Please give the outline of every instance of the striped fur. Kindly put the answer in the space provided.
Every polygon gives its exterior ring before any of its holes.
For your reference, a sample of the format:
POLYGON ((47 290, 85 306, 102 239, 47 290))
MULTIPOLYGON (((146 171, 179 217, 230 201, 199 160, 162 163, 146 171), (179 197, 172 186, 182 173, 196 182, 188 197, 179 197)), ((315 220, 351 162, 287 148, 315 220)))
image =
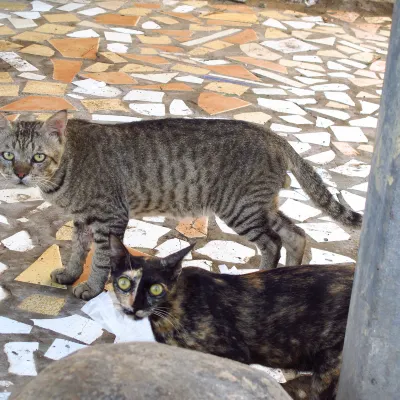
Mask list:
POLYGON ((361 216, 347 209, 335 201, 313 168, 303 161, 284 139, 273 133, 243 121, 199 119, 164 119, 113 125, 96 124, 81 120, 72 120, 67 123, 67 113, 62 110, 44 124, 33 122, 18 122, 11 127, 0 117, 0 152, 8 151, 15 153, 15 160, 10 162, 0 158, 0 171, 7 178, 18 181, 15 169, 16 164, 30 168, 30 172, 21 182, 27 184, 38 184, 47 200, 63 208, 74 217, 75 227, 74 244, 70 262, 65 270, 56 270, 51 277, 59 283, 70 284, 82 273, 82 261, 86 255, 91 239, 87 232, 89 226, 96 246, 91 275, 87 283, 74 288, 78 297, 88 299, 100 293, 108 276, 110 260, 108 238, 110 232, 122 238, 130 216, 160 215, 164 214, 176 217, 209 215, 216 214, 238 233, 256 244, 262 252, 262 269, 277 267, 282 244, 287 250, 287 265, 301 264, 305 245, 305 234, 277 209, 277 198, 279 191, 287 182, 286 170, 290 168, 313 201, 335 218, 346 224, 357 226, 361 225, 361 216), (40 166, 31 162, 33 154, 39 151, 48 156, 40 166))

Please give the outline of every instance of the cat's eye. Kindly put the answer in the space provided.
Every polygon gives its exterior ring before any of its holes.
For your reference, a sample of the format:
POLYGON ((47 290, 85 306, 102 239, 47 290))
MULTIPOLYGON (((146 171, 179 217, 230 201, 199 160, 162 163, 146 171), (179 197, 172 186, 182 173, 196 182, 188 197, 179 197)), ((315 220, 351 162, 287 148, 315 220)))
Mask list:
POLYGON ((118 287, 122 290, 124 291, 128 291, 131 287, 131 281, 129 278, 125 277, 120 277, 117 282, 118 287))
POLYGON ((150 288, 149 290, 151 295, 156 296, 158 296, 162 294, 164 290, 163 286, 160 284, 153 284, 150 288))
POLYGON ((14 158, 15 157, 13 153, 9 152, 3 152, 2 155, 3 158, 8 161, 12 161, 14 158))
POLYGON ((44 161, 46 157, 46 155, 42 153, 35 153, 33 157, 33 161, 37 163, 40 163, 44 161))

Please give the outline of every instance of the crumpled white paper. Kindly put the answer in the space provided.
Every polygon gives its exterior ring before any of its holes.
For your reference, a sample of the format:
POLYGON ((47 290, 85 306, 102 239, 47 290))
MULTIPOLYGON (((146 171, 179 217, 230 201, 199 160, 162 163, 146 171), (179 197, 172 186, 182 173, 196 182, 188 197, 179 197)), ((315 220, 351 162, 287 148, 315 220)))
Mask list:
POLYGON ((155 338, 148 318, 136 321, 131 317, 125 314, 113 304, 113 300, 109 292, 104 292, 86 303, 84 307, 81 310, 106 330, 116 336, 114 343, 137 341, 146 342, 155 342, 155 338))

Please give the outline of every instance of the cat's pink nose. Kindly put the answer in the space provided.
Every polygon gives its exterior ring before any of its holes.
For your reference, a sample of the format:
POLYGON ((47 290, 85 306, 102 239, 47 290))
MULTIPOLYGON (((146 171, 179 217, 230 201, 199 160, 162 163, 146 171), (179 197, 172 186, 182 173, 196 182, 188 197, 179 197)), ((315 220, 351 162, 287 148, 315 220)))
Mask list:
POLYGON ((16 175, 21 179, 23 179, 26 175, 26 173, 22 172, 16 172, 16 175))

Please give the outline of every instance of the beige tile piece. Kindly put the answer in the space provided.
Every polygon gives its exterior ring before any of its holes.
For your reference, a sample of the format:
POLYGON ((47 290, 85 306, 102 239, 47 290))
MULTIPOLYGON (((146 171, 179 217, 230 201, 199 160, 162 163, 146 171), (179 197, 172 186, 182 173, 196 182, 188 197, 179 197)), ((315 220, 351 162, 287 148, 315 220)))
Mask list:
POLYGON ((240 96, 244 93, 249 89, 249 87, 238 84, 229 83, 223 82, 212 82, 210 83, 204 87, 204 89, 227 94, 231 94, 240 96))
POLYGON ((6 72, 0 72, 0 83, 12 83, 13 81, 12 77, 11 77, 10 73, 6 72))
POLYGON ((88 99, 84 100, 81 100, 81 102, 89 112, 93 113, 99 111, 119 111, 130 112, 130 110, 127 106, 122 100, 118 99, 88 99))
POLYGON ((168 25, 174 25, 179 23, 179 21, 173 18, 165 16, 157 17, 153 16, 155 17, 152 17, 152 20, 154 20, 160 23, 168 25))
POLYGON ((326 57, 339 58, 347 58, 347 56, 346 55, 335 50, 321 50, 317 52, 317 55, 326 57))
POLYGON ((50 57, 54 55, 54 50, 49 47, 42 45, 37 44, 33 44, 20 50, 19 51, 19 52, 29 54, 41 56, 46 57, 50 57))
POLYGON ((201 16, 204 18, 216 20, 229 21, 247 23, 257 23, 258 19, 256 14, 236 13, 216 13, 215 12, 201 16))
POLYGON ((197 47, 199 48, 195 48, 188 52, 189 55, 194 56, 203 56, 212 52, 213 50, 205 48, 206 47, 197 47))
POLYGON ((67 84, 61 83, 56 83, 37 81, 28 81, 23 89, 23 93, 38 94, 45 94, 57 96, 63 96, 67 87, 67 84))
POLYGON ((7 36, 15 34, 15 31, 10 28, 6 26, 0 26, 0 36, 7 36))
POLYGON ((14 279, 17 281, 29 283, 55 287, 63 289, 68 288, 64 285, 60 285, 51 281, 50 274, 54 269, 61 268, 63 267, 60 253, 58 245, 53 245, 47 249, 38 259, 19 275, 14 279))
POLYGON ((273 39, 286 38, 291 36, 287 34, 282 31, 282 30, 274 28, 267 28, 264 35, 266 39, 273 39))
POLYGON ((1 1, 0 4, 0 10, 13 11, 21 11, 25 10, 28 6, 29 3, 25 2, 11 1, 12 0, 8 1, 1 1))
POLYGON ((12 37, 13 40, 29 41, 34 42, 44 42, 52 38, 52 35, 38 32, 30 31, 26 31, 12 37))
POLYGON ((344 104, 332 101, 329 101, 326 105, 326 107, 330 108, 343 109, 349 109, 349 106, 344 104))
POLYGON ((101 8, 114 11, 117 10, 123 6, 126 2, 125 0, 123 1, 101 1, 96 4, 96 6, 101 7, 101 8))
POLYGON ((71 13, 59 13, 55 14, 43 14, 43 16, 48 22, 53 23, 66 22, 64 23, 71 22, 79 22, 80 20, 75 14, 71 13))
POLYGON ((65 304, 66 300, 65 298, 44 295, 34 294, 24 299, 17 307, 19 309, 24 311, 36 313, 53 316, 57 316, 65 304))
POLYGON ((6 51, 16 49, 24 47, 20 45, 9 41, 1 40, 0 41, 0 51, 6 51))
POLYGON ((38 32, 49 34, 64 35, 76 29, 74 28, 76 27, 67 26, 63 25, 46 23, 40 26, 33 31, 38 32))
POLYGON ((359 50, 354 49, 350 47, 342 45, 338 45, 336 46, 338 50, 346 54, 351 54, 349 55, 359 52, 359 50))
POLYGON ((209 48, 213 50, 221 50, 234 45, 233 43, 223 42, 225 41, 220 40, 217 40, 203 44, 204 47, 209 48))
POLYGON ((100 62, 96 62, 85 69, 84 71, 89 72, 104 72, 113 64, 109 64, 100 62))
POLYGON ((0 85, 0 95, 1 97, 14 96, 18 96, 19 89, 19 85, 0 85))
POLYGON ((365 145, 361 145, 357 147, 358 150, 367 151, 365 152, 373 153, 373 146, 371 145, 367 145, 363 144, 365 145))
POLYGON ((159 52, 155 49, 153 48, 141 48, 140 51, 141 55, 157 55, 158 53, 159 52))
POLYGON ((193 31, 204 32, 210 32, 221 31, 223 27, 219 26, 206 26, 195 24, 190 24, 189 29, 189 30, 193 31))
POLYGON ((258 13, 260 16, 267 17, 279 20, 286 19, 289 17, 283 15, 282 12, 281 12, 274 10, 270 9, 272 10, 262 11, 258 13))
POLYGON ((127 61, 119 55, 112 52, 100 52, 100 54, 112 62, 116 64, 117 63, 126 63, 127 61))
POLYGON ((202 68, 196 67, 191 66, 183 64, 176 64, 170 69, 172 70, 186 73, 198 75, 202 75, 207 74, 210 70, 202 68))
POLYGON ((73 230, 73 221, 69 221, 59 229, 56 233, 56 240, 68 240, 66 241, 72 240, 73 230))
POLYGON ((118 71, 128 73, 134 73, 151 72, 162 71, 161 69, 148 66, 141 65, 139 64, 138 64, 131 63, 127 64, 118 71))
POLYGON ((195 219, 189 218, 181 220, 179 224, 177 225, 175 229, 182 234, 188 238, 201 238, 207 236, 208 228, 208 217, 203 217, 195 219))
POLYGON ((141 43, 146 44, 158 44, 162 45, 166 44, 170 44, 172 43, 171 39, 167 36, 166 35, 154 36, 138 35, 137 37, 141 43))
POLYGON ((273 117, 263 112, 249 112, 247 113, 242 113, 234 115, 233 119, 240 120, 255 123, 262 125, 264 125, 273 117))
POLYGON ((145 16, 151 13, 152 11, 151 9, 139 8, 133 7, 131 8, 125 8, 120 10, 119 12, 121 15, 138 16, 145 16))

